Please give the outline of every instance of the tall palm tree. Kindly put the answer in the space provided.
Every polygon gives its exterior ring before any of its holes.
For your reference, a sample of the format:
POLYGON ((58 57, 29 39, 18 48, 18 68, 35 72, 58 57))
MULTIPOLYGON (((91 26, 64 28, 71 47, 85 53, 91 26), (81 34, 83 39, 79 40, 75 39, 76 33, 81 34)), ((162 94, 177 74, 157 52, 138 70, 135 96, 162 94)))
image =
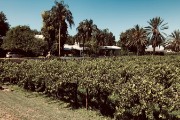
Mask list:
POLYGON ((73 24, 74 25, 73 17, 71 11, 69 9, 68 5, 64 4, 64 1, 59 2, 55 1, 55 4, 50 11, 51 22, 56 30, 56 34, 58 34, 59 41, 58 39, 59 45, 59 56, 61 56, 61 52, 63 49, 64 43, 65 45, 65 41, 67 38, 67 22, 71 28, 73 24))
POLYGON ((180 51, 180 31, 179 30, 175 30, 174 33, 173 31, 169 37, 171 38, 169 38, 170 42, 170 48, 171 48, 175 51, 177 52, 180 51))
POLYGON ((147 36, 148 34, 149 39, 151 42, 151 44, 153 48, 153 54, 155 54, 155 47, 156 47, 165 41, 165 39, 164 35, 167 35, 159 30, 163 30, 168 29, 168 28, 167 24, 169 23, 163 23, 164 21, 163 19, 159 17, 154 17, 156 18, 150 19, 150 21, 148 21, 149 25, 150 26, 145 27, 147 31, 147 36))

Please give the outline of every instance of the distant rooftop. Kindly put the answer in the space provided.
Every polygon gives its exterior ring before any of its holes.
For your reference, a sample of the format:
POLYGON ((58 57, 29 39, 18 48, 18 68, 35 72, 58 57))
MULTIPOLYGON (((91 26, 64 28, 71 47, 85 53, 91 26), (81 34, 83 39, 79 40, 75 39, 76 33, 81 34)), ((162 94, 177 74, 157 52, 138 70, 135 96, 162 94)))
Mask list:
POLYGON ((101 46, 101 49, 111 49, 120 50, 121 48, 122 47, 114 46, 101 46))
MULTIPOLYGON (((160 47, 155 47, 155 51, 160 52, 164 52, 164 47, 162 46, 158 46, 160 47)), ((144 50, 147 52, 152 52, 153 50, 153 49, 152 45, 150 45, 144 50)))
MULTIPOLYGON (((64 44, 64 50, 73 50, 71 49, 79 50, 83 50, 83 46, 82 48, 79 43, 75 42, 75 44, 73 45, 64 44)), ((84 47, 84 49, 87 49, 87 47, 84 47)))
POLYGON ((40 39, 44 39, 44 36, 42 35, 35 35, 35 38, 40 39))

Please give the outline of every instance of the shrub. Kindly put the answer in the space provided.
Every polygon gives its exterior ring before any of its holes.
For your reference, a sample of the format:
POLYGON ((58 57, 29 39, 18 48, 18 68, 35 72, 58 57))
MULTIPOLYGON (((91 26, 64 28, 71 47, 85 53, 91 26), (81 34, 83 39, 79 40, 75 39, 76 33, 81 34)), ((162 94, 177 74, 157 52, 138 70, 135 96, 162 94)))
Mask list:
POLYGON ((44 61, 36 60, 27 60, 20 63, 21 64, 5 61, 0 61, 0 78, 1 82, 8 82, 13 84, 17 84, 28 90, 40 92, 56 98, 68 101, 77 107, 82 106, 98 109, 105 115, 113 116, 117 119, 153 119, 161 120, 166 119, 177 119, 178 116, 173 114, 173 111, 178 111, 180 100, 180 78, 179 57, 160 56, 153 57, 149 56, 137 57, 129 57, 108 58, 98 59, 72 60, 59 60, 53 59, 44 61))

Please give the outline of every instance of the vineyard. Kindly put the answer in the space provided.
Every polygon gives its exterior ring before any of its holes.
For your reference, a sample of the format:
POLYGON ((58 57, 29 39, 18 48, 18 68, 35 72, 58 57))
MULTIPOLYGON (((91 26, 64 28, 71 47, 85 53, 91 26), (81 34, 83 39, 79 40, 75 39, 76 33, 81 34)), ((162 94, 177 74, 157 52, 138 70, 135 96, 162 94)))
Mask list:
POLYGON ((12 62, 5 60, 0 60, 0 82, 3 83, 17 84, 27 90, 32 91, 40 92, 52 97, 66 101, 76 108, 81 107, 85 107, 88 109, 92 109, 99 110, 103 114, 119 120, 133 119, 131 120, 165 120, 169 119, 173 120, 180 119, 179 109, 180 107, 180 56, 142 56, 138 57, 134 56, 129 57, 125 56, 126 57, 103 58, 95 59, 73 60, 60 60, 56 59, 50 60, 25 60, 20 63, 12 62))

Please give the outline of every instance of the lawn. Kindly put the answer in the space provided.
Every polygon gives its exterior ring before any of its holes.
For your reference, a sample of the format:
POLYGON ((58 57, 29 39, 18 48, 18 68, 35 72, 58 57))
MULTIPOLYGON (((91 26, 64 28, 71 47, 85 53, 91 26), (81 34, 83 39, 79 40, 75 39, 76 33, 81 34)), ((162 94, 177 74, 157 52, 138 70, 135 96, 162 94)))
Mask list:
POLYGON ((68 107, 68 103, 64 103, 64 102, 51 99, 37 93, 33 93, 27 92, 15 86, 11 86, 4 90, 0 90, 0 120, 101 120, 110 119, 100 116, 97 112, 93 111, 87 111, 86 109, 82 109, 74 110, 70 107, 68 107))

